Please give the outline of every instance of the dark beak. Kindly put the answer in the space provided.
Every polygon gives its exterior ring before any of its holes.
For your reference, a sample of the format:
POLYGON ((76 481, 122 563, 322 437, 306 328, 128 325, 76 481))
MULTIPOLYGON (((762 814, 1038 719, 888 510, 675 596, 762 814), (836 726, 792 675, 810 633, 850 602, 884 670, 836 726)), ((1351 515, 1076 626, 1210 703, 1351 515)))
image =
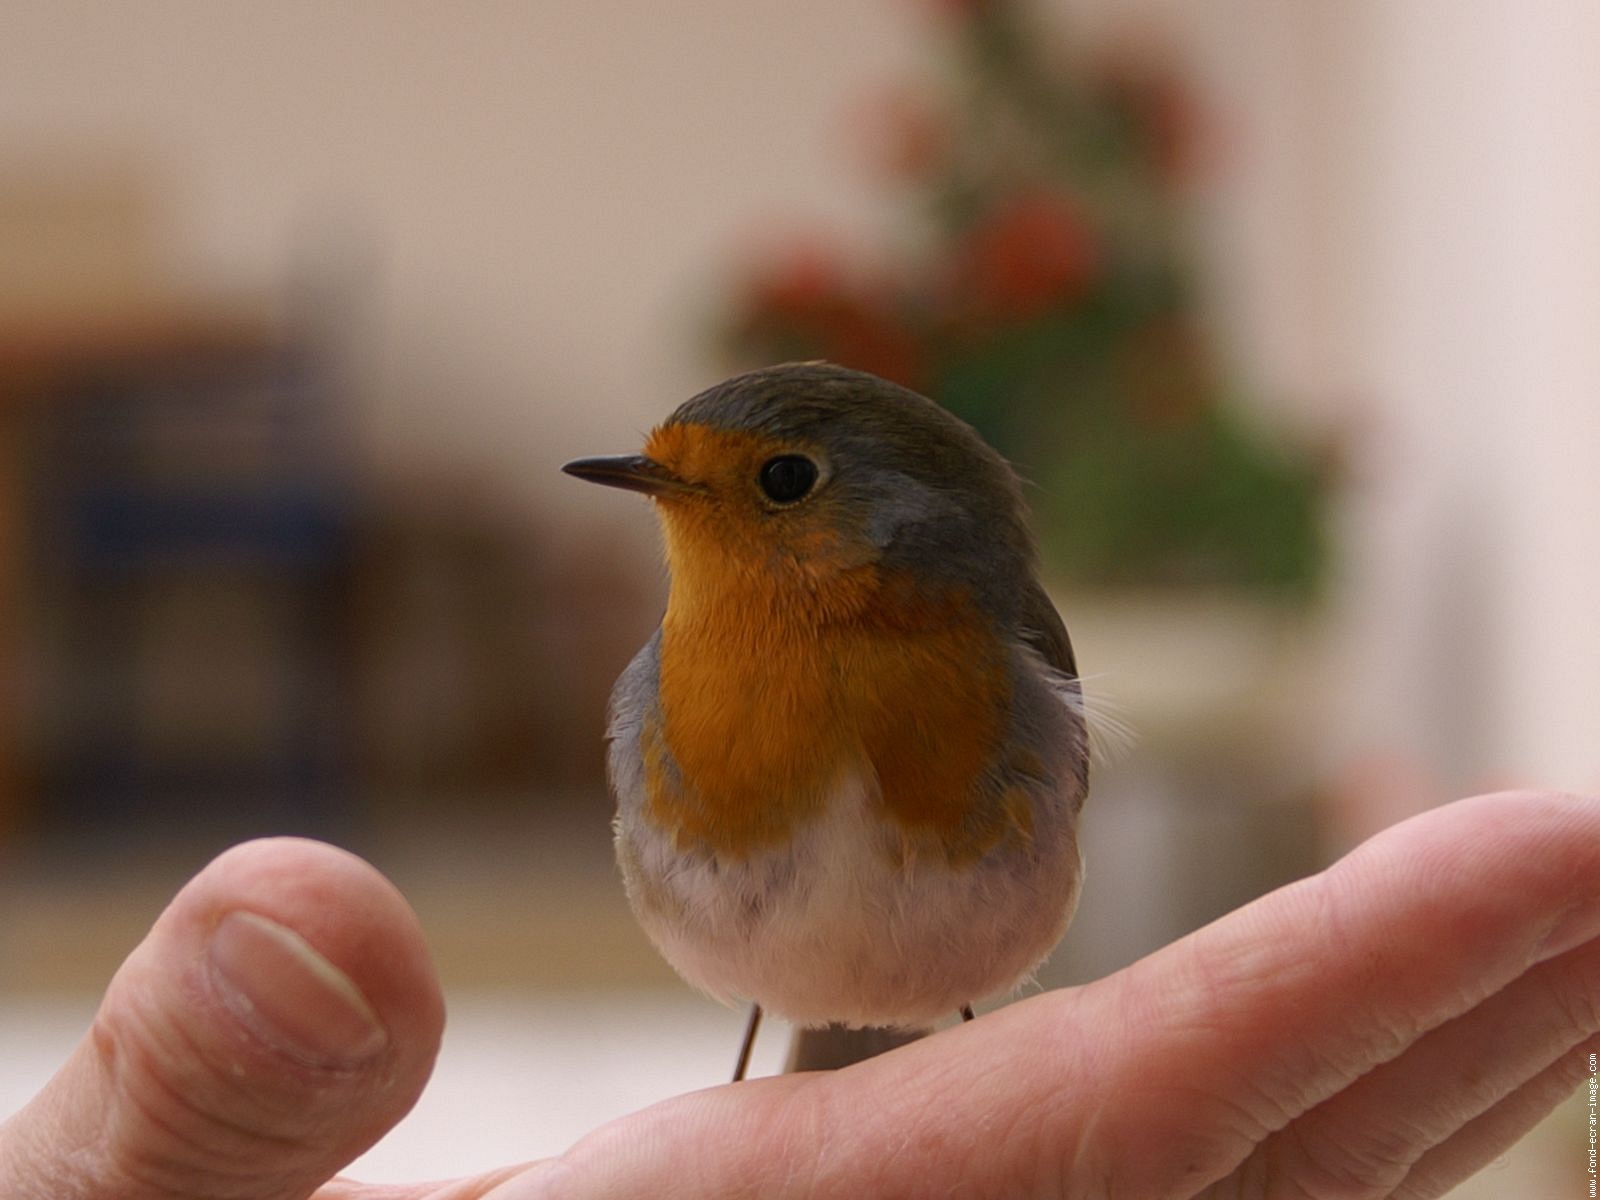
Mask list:
POLYGON ((585 458, 568 462, 561 468, 565 473, 590 482, 656 495, 672 492, 698 491, 696 486, 682 479, 659 462, 643 455, 625 455, 585 458))

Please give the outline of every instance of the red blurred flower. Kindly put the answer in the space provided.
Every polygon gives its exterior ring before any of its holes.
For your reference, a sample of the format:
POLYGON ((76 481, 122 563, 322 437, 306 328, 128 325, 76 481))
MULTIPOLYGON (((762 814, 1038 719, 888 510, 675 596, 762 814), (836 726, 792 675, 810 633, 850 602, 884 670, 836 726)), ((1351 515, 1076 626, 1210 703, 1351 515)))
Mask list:
POLYGON ((800 319, 834 302, 847 291, 846 273, 841 255, 831 241, 820 235, 790 238, 763 254, 764 260, 750 272, 745 288, 745 303, 753 314, 776 319, 800 319))
POLYGON ((768 360, 820 358, 870 372, 914 388, 922 385, 924 356, 918 339, 901 315, 904 305, 899 288, 889 281, 870 282, 850 273, 837 249, 822 241, 797 241, 770 253, 748 279, 732 339, 752 358, 768 360))
POLYGON ((1136 135, 1143 143, 1159 178, 1170 186, 1180 186, 1192 180, 1202 168, 1206 155, 1202 113, 1191 89, 1160 55, 1134 43, 1108 54, 1101 66, 1102 86, 1107 99, 1128 114, 1136 135))
POLYGON ((969 230, 956 255, 953 304, 956 310, 980 319, 1027 320, 1082 299, 1099 276, 1102 264, 1097 234, 1073 200, 1058 192, 1035 188, 1001 200, 969 230))
POLYGON ((949 156, 952 134, 948 119, 925 91, 908 84, 880 91, 859 106, 852 122, 854 139, 860 147, 862 156, 874 171, 896 182, 919 183, 931 177, 949 156))
POLYGON ((964 20, 975 20, 1010 4, 1013 0, 928 0, 928 6, 941 16, 946 16, 964 20))

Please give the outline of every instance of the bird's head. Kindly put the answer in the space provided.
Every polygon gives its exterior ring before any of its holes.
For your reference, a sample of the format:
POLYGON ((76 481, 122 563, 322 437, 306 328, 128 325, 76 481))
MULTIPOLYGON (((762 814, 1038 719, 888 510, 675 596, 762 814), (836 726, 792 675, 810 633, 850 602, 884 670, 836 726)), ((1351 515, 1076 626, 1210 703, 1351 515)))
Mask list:
POLYGON ((961 421, 921 395, 871 375, 819 362, 765 368, 734 377, 687 401, 649 435, 641 454, 576 460, 563 469, 582 479, 643 492, 652 498, 662 519, 675 606, 691 608, 756 595, 775 595, 782 604, 807 604, 820 614, 853 605, 886 579, 929 591, 958 588, 973 599, 998 602, 1034 565, 1017 479, 1008 464, 961 421))

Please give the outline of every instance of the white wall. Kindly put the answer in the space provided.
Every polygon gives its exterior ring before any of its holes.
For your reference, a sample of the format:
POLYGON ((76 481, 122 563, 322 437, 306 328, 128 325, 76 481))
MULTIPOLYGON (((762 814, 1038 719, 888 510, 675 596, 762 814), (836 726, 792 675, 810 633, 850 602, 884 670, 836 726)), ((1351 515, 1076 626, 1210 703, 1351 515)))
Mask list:
POLYGON ((1358 168, 1370 173, 1362 219, 1371 248, 1356 286, 1369 309, 1352 351, 1365 359, 1378 438, 1351 588, 1357 613, 1352 709, 1367 740, 1419 744, 1452 788, 1534 780, 1590 790, 1600 785, 1600 101, 1600 7, 1577 0, 1457 5, 1437 0, 1352 9, 1368 46, 1368 80, 1379 98, 1358 168))
POLYGON ((818 215, 858 229, 875 218, 871 189, 848 168, 841 122, 859 90, 875 86, 914 53, 910 7, 839 0, 654 3, 632 0, 556 3, 274 0, 268 4, 159 0, 117 6, 99 0, 15 0, 0 20, 0 162, 27 150, 68 163, 106 151, 147 160, 171 204, 170 257, 183 279, 276 287, 297 260, 334 250, 365 287, 362 356, 375 448, 381 460, 461 460, 513 488, 554 484, 554 465, 575 452, 620 448, 707 378, 698 345, 707 315, 695 310, 706 281, 769 214, 818 215))

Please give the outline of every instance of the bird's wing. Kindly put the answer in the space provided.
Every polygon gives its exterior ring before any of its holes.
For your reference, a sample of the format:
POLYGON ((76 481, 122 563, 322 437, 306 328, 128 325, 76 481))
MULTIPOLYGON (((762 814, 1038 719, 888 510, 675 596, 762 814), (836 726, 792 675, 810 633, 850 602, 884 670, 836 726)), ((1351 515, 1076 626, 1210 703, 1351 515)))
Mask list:
POLYGON ((1042 657, 1046 664, 1065 677, 1076 679, 1077 671, 1074 652, 1064 623, 1045 591, 1036 581, 1030 580, 1024 593, 1019 635, 1042 657))
POLYGON ((620 808, 624 810, 636 808, 644 803, 645 783, 641 741, 647 717, 656 704, 659 687, 659 654, 660 632, 659 627, 619 677, 611 695, 607 734, 610 745, 608 755, 608 774, 620 808))
POLYGON ((1036 581, 1030 580, 1026 587, 1018 633, 1027 646, 1038 656, 1045 675, 1044 682, 1055 701, 1066 708, 1071 735, 1064 744, 1066 762, 1077 781, 1076 805, 1081 805, 1087 791, 1090 759, 1089 714, 1077 669, 1074 652, 1065 625, 1045 591, 1036 581))

